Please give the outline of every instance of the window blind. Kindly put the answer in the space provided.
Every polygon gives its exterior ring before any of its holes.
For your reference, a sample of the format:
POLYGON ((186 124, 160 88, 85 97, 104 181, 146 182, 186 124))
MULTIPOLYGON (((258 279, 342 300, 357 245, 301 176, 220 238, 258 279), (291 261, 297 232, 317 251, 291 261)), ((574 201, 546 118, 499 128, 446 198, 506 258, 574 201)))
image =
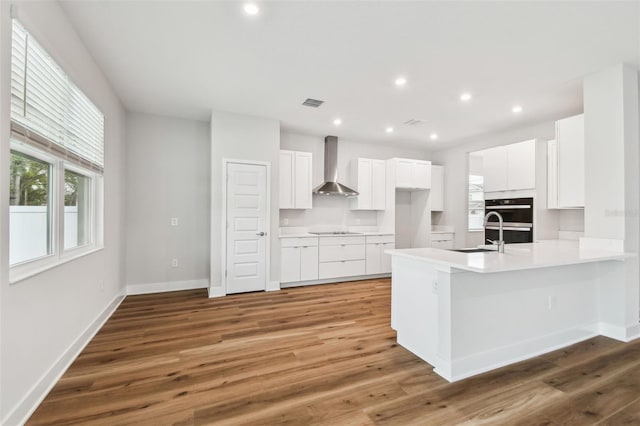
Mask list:
POLYGON ((14 19, 12 34, 11 105, 12 135, 29 144, 36 145, 81 165, 102 172, 104 165, 104 116, 100 111, 69 78, 66 74, 18 21, 14 19))

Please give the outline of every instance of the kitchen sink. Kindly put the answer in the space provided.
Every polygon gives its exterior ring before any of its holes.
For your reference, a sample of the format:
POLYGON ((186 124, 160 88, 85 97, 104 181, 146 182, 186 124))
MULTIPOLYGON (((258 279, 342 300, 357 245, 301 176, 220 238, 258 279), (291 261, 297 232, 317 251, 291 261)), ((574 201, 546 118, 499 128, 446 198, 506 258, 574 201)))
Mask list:
POLYGON ((464 253, 471 253, 490 252, 496 252, 498 251, 494 249, 474 248, 466 248, 464 249, 451 249, 448 251, 454 251, 464 253))

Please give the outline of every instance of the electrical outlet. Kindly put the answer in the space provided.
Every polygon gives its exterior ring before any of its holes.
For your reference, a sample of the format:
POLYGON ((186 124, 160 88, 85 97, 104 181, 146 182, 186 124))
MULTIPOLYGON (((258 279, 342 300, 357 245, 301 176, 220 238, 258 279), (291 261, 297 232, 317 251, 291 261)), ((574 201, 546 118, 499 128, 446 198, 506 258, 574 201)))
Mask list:
POLYGON ((100 280, 100 288, 103 292, 104 288, 104 280, 100 280))
POLYGON ((433 281, 432 286, 432 292, 433 294, 437 294, 438 292, 438 283, 437 281, 433 281))
POLYGON ((284 218, 283 221, 283 225, 285 225, 285 226, 289 224, 289 220, 288 218, 284 218))
POLYGON ((178 264, 178 260, 177 258, 173 258, 171 261, 171 267, 176 268, 178 267, 179 263, 178 264))
POLYGON ((172 219, 171 217, 171 226, 178 226, 178 219, 177 217, 173 217, 172 219))
POLYGON ((361 219, 359 218, 357 218, 355 222, 356 222, 356 225, 360 225, 361 223, 361 219))

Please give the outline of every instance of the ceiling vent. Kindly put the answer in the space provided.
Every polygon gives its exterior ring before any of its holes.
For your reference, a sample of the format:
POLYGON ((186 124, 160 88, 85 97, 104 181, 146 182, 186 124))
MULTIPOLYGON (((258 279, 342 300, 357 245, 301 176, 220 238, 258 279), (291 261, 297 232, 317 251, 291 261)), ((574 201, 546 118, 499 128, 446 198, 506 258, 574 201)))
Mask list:
POLYGON ((307 98, 302 104, 303 106, 314 107, 312 108, 317 108, 323 104, 325 102, 323 101, 310 98, 307 98))
POLYGON ((402 124, 406 125, 415 126, 423 124, 427 121, 423 119, 409 119, 402 124))

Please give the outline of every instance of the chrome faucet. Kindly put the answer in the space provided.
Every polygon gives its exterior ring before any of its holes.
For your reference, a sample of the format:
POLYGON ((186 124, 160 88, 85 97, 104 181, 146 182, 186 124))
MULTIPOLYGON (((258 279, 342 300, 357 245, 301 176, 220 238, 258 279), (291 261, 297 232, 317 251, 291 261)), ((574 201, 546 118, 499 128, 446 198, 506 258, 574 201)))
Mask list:
POLYGON ((488 219, 492 216, 497 216, 499 223, 499 237, 497 241, 493 240, 487 239, 487 241, 494 245, 497 245, 497 251, 500 253, 504 253, 504 249, 503 226, 503 218, 500 213, 494 211, 490 211, 485 215, 484 220, 483 226, 486 227, 488 223, 488 219))

